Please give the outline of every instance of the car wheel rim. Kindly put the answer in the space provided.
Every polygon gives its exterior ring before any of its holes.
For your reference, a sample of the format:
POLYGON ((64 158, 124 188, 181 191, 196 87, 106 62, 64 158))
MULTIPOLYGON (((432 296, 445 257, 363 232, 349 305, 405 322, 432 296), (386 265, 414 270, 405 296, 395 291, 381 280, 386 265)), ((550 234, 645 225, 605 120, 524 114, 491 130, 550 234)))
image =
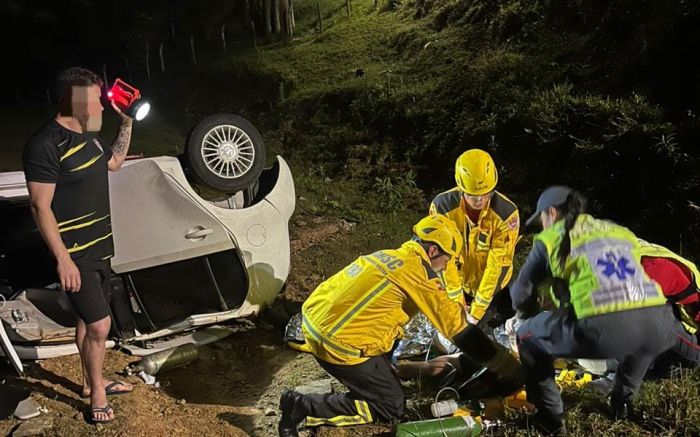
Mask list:
POLYGON ((255 155, 255 150, 252 141, 246 132, 236 126, 230 125, 219 125, 210 130, 204 137, 202 141, 201 154, 204 162, 208 170, 221 178, 230 179, 238 178, 246 174, 253 166, 255 155))

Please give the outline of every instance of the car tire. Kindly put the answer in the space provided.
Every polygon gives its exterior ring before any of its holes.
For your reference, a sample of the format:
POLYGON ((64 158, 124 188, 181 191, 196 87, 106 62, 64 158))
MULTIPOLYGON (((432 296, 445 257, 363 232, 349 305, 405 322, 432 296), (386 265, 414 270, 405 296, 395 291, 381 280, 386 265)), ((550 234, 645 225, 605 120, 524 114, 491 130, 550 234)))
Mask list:
POLYGON ((217 114, 208 117, 199 122, 192 131, 187 141, 186 152, 188 167, 197 181, 219 191, 227 193, 234 193, 245 189, 255 184, 263 169, 265 162, 265 149, 261 135, 251 123, 242 117, 231 114, 217 114))

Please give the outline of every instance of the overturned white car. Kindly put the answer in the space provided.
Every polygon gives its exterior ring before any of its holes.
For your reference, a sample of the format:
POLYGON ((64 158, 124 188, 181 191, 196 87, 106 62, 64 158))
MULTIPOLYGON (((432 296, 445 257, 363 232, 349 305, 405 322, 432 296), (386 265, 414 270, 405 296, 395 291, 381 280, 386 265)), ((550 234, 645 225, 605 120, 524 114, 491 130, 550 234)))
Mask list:
MULTIPOLYGON (((264 169, 264 148, 259 134, 251 124, 237 116, 222 114, 205 119, 194 128, 187 145, 187 167, 195 178, 215 189, 235 194, 213 201, 205 200, 191 185, 178 157, 160 157, 129 160, 119 172, 110 174, 110 189, 115 255, 112 261, 112 339, 116 344, 144 346, 144 342, 255 313, 274 300, 287 278, 290 262, 288 222, 295 205, 295 194, 291 171, 279 155, 270 168, 264 169)), ((7 334, 0 337, 6 356, 16 350, 20 359, 38 359, 78 352, 73 343, 75 316, 65 294, 57 290, 54 261, 44 244, 32 219, 23 172, 0 173, 0 215, 3 225, 0 235, 0 318, 7 334)))

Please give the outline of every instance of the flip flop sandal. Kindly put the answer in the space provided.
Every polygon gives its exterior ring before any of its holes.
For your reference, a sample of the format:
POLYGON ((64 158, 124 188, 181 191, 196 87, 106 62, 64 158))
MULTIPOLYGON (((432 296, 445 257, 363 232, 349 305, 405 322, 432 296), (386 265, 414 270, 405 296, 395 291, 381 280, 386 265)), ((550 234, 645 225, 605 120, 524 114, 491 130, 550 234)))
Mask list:
POLYGON ((114 418, 110 419, 102 420, 95 419, 95 413, 103 413, 108 416, 112 413, 114 413, 114 410, 108 402, 104 407, 98 407, 90 408, 86 409, 86 421, 91 424, 102 424, 112 422, 114 418))
POLYGON ((116 389, 115 387, 121 385, 126 387, 127 383, 120 381, 113 381, 105 387, 106 395, 109 396, 120 395, 130 393, 133 391, 133 387, 129 389, 116 389))
MULTIPOLYGON (((126 383, 122 381, 112 381, 111 383, 105 386, 106 395, 109 396, 121 395, 133 392, 133 387, 128 390, 123 390, 115 389, 115 387, 121 385, 126 386, 126 383)), ((88 399, 91 395, 85 395, 81 393, 80 396, 83 399, 88 399)))

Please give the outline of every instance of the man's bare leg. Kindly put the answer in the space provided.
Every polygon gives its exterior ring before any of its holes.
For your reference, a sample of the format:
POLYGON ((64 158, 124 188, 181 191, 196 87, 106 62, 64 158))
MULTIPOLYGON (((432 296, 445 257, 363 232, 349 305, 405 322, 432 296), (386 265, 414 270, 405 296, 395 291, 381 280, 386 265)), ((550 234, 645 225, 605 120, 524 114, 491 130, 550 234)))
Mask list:
POLYGON ((454 369, 452 368, 460 369, 458 354, 445 355, 434 358, 428 361, 399 361, 396 366, 397 371, 401 379, 423 378, 431 378, 442 374, 447 371, 454 369))
POLYGON ((82 394, 84 397, 90 395, 90 385, 85 364, 83 349, 84 342, 86 333, 86 328, 85 324, 82 319, 78 318, 75 335, 75 339, 76 343, 78 349, 81 362, 82 374, 82 394))
MULTIPOLYGON (((94 323, 87 324, 82 346, 82 359, 86 372, 88 384, 90 388, 90 402, 91 408, 105 407, 107 403, 105 388, 102 375, 105 355, 105 342, 110 329, 111 321, 109 316, 94 323)), ((110 420, 114 418, 114 412, 108 413, 96 413, 92 415, 92 419, 100 421, 110 420)))
MULTIPOLYGON (((91 385, 89 380, 82 350, 86 332, 85 323, 79 318, 76 328, 76 342, 80 354, 82 370, 82 397, 89 397, 91 393, 91 385)), ((133 389, 132 384, 125 383, 114 386, 113 390, 119 390, 128 391, 133 389)), ((102 386, 105 387, 113 381, 102 378, 102 386)))

